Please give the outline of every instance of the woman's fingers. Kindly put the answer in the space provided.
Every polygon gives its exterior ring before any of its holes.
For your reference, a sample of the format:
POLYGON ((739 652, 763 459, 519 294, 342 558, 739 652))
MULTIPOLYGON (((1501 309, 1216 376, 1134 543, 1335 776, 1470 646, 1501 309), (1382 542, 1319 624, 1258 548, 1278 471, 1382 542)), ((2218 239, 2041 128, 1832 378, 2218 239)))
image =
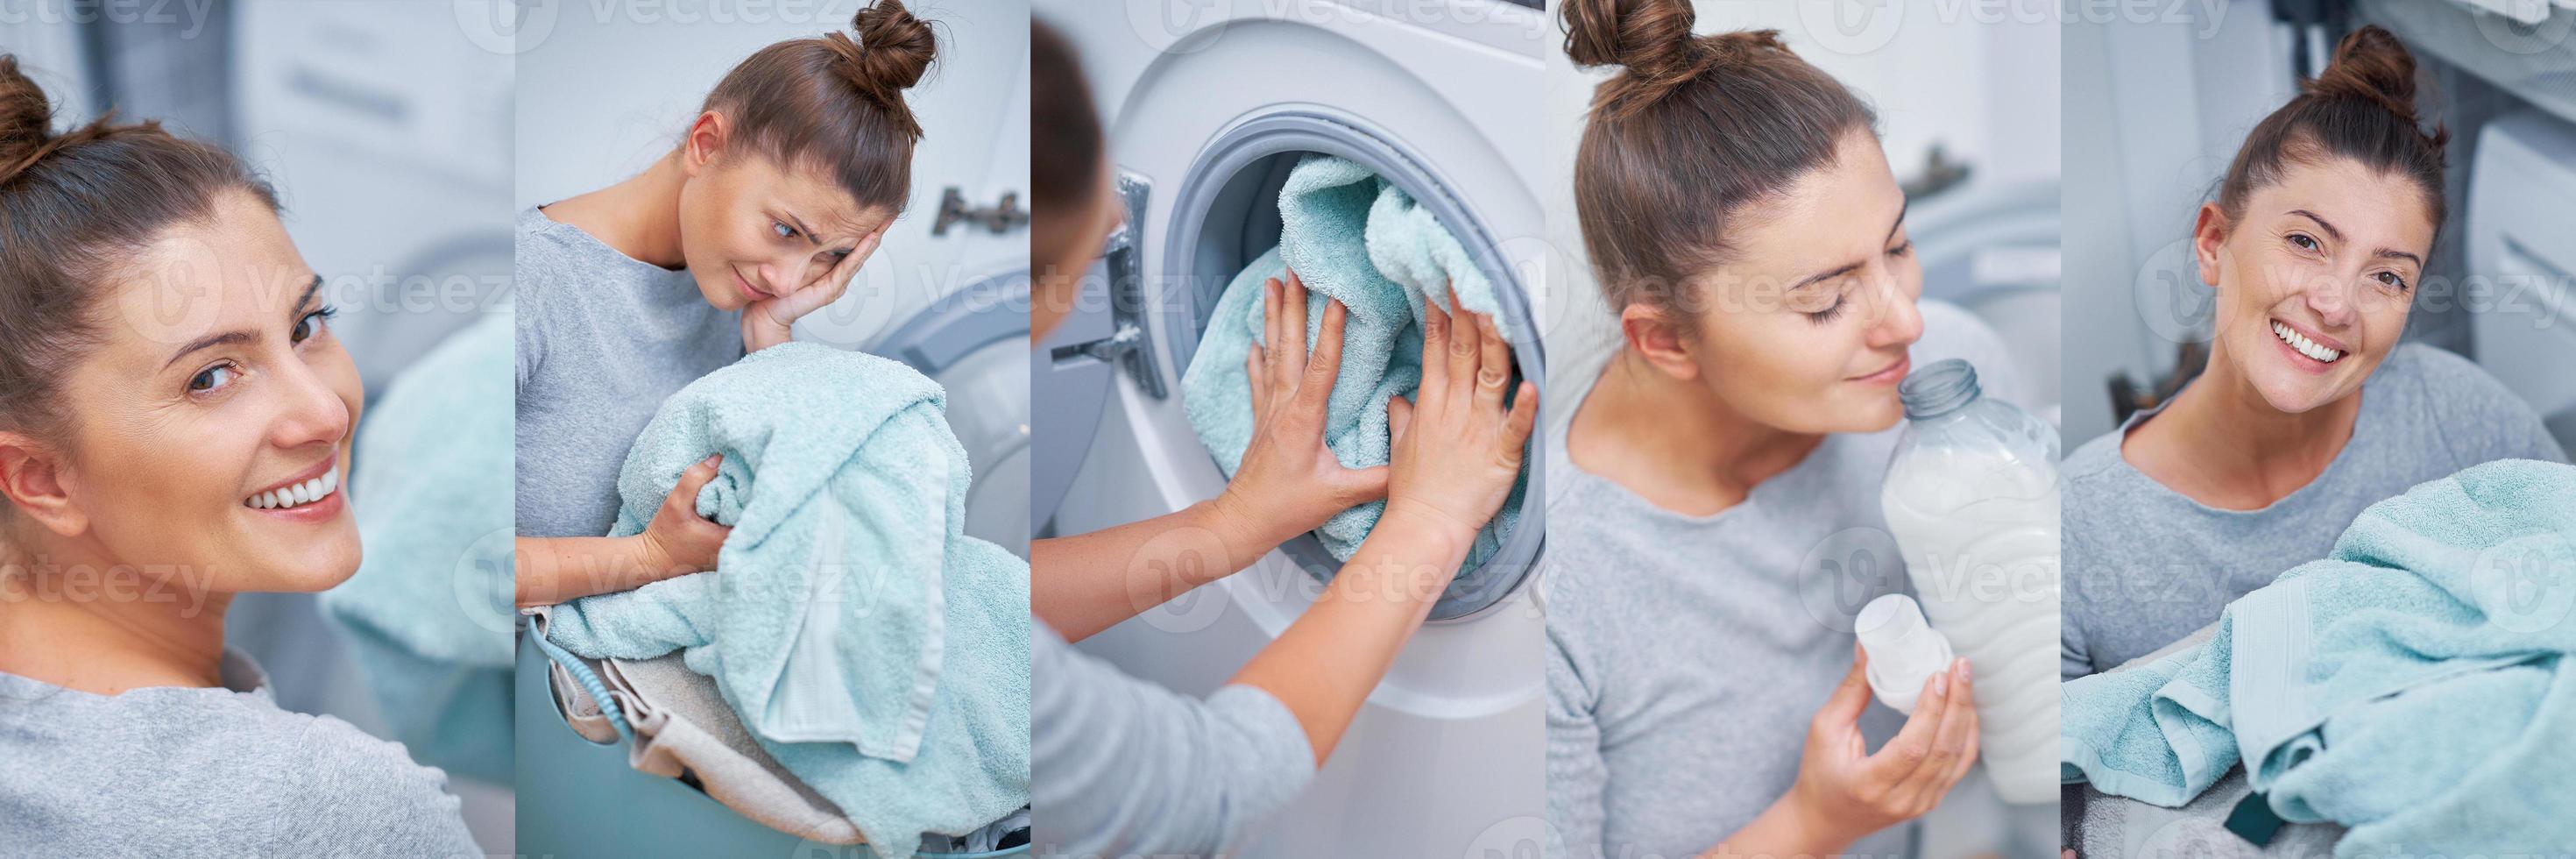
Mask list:
POLYGON ((1504 463, 1515 470, 1520 467, 1530 438, 1533 432, 1538 409, 1538 393, 1533 383, 1525 380, 1520 386, 1511 408, 1505 417, 1503 427, 1503 443, 1504 463))
POLYGON ((1390 433, 1391 447, 1402 444, 1410 424, 1413 404, 1399 395, 1391 395, 1388 400, 1387 405, 1390 433))
POLYGON ((1430 402, 1438 403, 1445 392, 1446 380, 1446 357, 1451 319, 1443 309, 1427 295, 1421 298, 1424 312, 1422 323, 1423 344, 1421 358, 1422 379, 1418 387, 1417 407, 1423 397, 1431 397, 1430 402))
POLYGON ((1294 271, 1287 271, 1282 303, 1282 332, 1285 339, 1276 355, 1280 358, 1280 366, 1276 368, 1282 383, 1293 383, 1305 369, 1307 350, 1308 293, 1294 271))
POLYGON ((1846 675, 1811 719, 1810 733, 1815 735, 1840 734, 1850 732, 1867 705, 1871 694, 1865 677, 1866 655, 1859 650, 1855 641, 1855 661, 1846 675))
POLYGON ((1343 340, 1347 319, 1347 307, 1337 300, 1328 299, 1315 347, 1309 359, 1305 378, 1301 381, 1298 395, 1304 409, 1310 412, 1320 412, 1336 381, 1343 354, 1343 340))
POLYGON ((1950 672, 1945 670, 1931 675, 1918 696, 1914 711, 1896 736, 1868 759, 1867 766, 1875 782, 1888 785, 1900 784, 1922 767, 1931 754, 1933 744, 1950 710, 1950 672))
POLYGON ((1259 426, 1265 419, 1266 392, 1269 386, 1266 362, 1264 358, 1265 349, 1258 347, 1248 350, 1246 370, 1251 398, 1251 408, 1255 426, 1259 426))
POLYGON ((1447 359, 1447 383, 1451 386, 1450 393, 1460 403, 1468 402, 1477 378, 1477 365, 1481 350, 1481 325, 1476 314, 1469 313, 1458 300, 1453 288, 1448 295, 1451 323, 1447 359))
POLYGON ((1918 808, 1927 808, 1945 794, 1951 783, 1951 777, 1975 734, 1976 718, 1972 693, 1964 671, 1965 659, 1957 659, 1944 670, 1949 675, 1950 688, 1944 704, 1940 730, 1934 735, 1924 760, 1898 787, 1897 795, 1914 797, 1918 808))
MULTIPOLYGON (((1272 278, 1264 280, 1264 294, 1263 339, 1257 350, 1269 353, 1264 366, 1276 367, 1276 351, 1282 341, 1282 294, 1284 286, 1278 278, 1272 278)), ((1252 384, 1256 387, 1270 385, 1273 380, 1265 374, 1253 377, 1252 384)))
POLYGON ((684 471, 675 487, 674 494, 684 495, 693 501, 698 492, 718 473, 722 458, 720 453, 711 456, 690 467, 684 471))
POLYGON ((1490 316, 1476 315, 1476 319, 1480 330, 1480 354, 1476 379, 1475 396, 1480 409, 1498 410, 1510 383, 1512 360, 1510 344, 1502 338, 1495 322, 1490 316))

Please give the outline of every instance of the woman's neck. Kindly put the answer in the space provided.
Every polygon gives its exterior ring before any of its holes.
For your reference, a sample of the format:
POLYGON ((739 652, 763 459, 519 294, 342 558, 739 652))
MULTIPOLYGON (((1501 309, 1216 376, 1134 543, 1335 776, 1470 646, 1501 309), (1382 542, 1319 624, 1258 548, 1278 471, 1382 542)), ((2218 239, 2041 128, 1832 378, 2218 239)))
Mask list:
POLYGON ((1661 508, 1688 515, 1712 515, 1740 503, 1755 486, 1797 465, 1825 439, 1821 434, 1796 433, 1757 422, 1724 404, 1706 385, 1665 374, 1628 350, 1621 350, 1583 401, 1568 431, 1568 454, 1577 466, 1629 489, 1661 508))
POLYGON ((685 266, 678 212, 680 190, 685 178, 676 149, 639 174, 606 187, 543 207, 549 218, 576 227, 630 258, 675 271, 685 266))
POLYGON ((153 686, 221 687, 221 666, 224 644, 224 619, 232 594, 206 591, 183 575, 158 579, 76 544, 51 546, 10 561, 0 585, 0 653, 0 670, 59 686, 106 696, 153 686))
POLYGON ((2360 391, 2301 413, 2284 412, 2267 401, 2227 353, 2214 349, 2207 369, 2154 418, 2141 425, 2122 442, 2122 454, 2151 478, 2199 502, 2223 509, 2261 509, 2311 483, 2328 467, 2350 439, 2360 406, 2360 391))

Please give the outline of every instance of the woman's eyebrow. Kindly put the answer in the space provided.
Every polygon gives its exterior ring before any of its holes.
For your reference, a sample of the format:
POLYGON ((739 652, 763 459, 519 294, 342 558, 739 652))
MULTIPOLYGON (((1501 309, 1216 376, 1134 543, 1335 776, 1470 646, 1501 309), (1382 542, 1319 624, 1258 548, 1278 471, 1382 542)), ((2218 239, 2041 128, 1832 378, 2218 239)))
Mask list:
POLYGON ((2287 212, 2289 214, 2305 217, 2313 221, 2327 233, 2329 237, 2338 242, 2343 241, 2343 236, 2337 228, 2319 216, 2307 210, 2301 209, 2295 209, 2287 212))
MULTIPOLYGON (((220 345, 257 342, 260 338, 256 332, 238 329, 204 336, 192 341, 179 349, 165 362, 164 369, 191 353, 220 345)), ((290 325, 306 305, 310 303, 324 280, 317 274, 311 278, 295 303, 291 307, 289 315, 290 325)))
MULTIPOLYGON (((1848 274, 1859 269, 1865 261, 1856 260, 1839 265, 1832 269, 1809 275, 1790 284, 1787 289, 1792 291, 1817 282, 1828 280, 1848 274)), ((1910 207, 1910 197, 1901 201, 1900 209, 1893 221, 1882 243, 1893 240, 1896 235, 1902 228, 1905 216, 1910 207)))

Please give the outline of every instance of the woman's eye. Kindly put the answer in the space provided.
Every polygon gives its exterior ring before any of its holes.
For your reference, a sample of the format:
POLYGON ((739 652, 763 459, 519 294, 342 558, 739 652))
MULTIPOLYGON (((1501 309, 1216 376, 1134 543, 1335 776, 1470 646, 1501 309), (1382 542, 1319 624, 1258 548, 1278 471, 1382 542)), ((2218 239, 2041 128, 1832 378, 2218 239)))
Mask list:
POLYGON ((793 238, 796 234, 794 228, 773 219, 772 223, 773 233, 780 238, 793 238))
POLYGON ((2312 237, 2302 234, 2294 233, 2289 236, 2290 242, 2303 249, 2312 250, 2318 249, 2319 245, 2312 237))
POLYGON ((1910 240, 1899 244, 1891 248, 1887 252, 1888 256, 1893 257, 1902 257, 1910 253, 1912 249, 1912 245, 1910 240))
POLYGON ((2407 285, 2403 277, 2393 272, 2380 272, 2373 276, 2382 283, 2400 290, 2406 289, 2407 285))
POLYGON ((1814 311, 1801 311, 1809 320, 1817 324, 1823 324, 1829 322, 1838 317, 1845 306, 1848 300, 1844 293, 1837 292, 1832 303, 1823 309, 1814 311))
POLYGON ((188 388, 192 392, 208 392, 229 384, 238 376, 238 371, 229 365, 216 365, 205 369, 191 378, 188 388))
POLYGON ((296 326, 290 335, 291 342, 301 343, 323 332, 327 319, 336 314, 336 308, 326 307, 307 314, 299 319, 296 326))

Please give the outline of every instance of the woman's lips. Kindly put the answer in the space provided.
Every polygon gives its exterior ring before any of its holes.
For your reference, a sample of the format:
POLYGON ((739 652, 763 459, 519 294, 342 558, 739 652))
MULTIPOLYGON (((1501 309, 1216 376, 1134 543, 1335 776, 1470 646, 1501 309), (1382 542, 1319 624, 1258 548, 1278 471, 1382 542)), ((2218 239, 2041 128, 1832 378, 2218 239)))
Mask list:
POLYGON ((2335 365, 2350 359, 2350 352, 2340 343, 2278 320, 2269 320, 2265 336, 2293 368, 2312 375, 2322 375, 2332 371, 2335 365), (2335 360, 2331 362, 2320 360, 2304 352, 2284 339, 2276 325, 2285 327, 2290 331, 2310 340, 2313 344, 2334 350, 2335 360))
POLYGON ((766 292, 756 288, 745 278, 740 274, 739 269, 729 269, 732 273, 736 280, 737 286, 749 300, 755 302, 775 297, 766 292))
POLYGON ((276 517, 291 522, 314 522, 327 521, 338 516, 345 508, 343 479, 340 469, 341 458, 336 452, 333 456, 293 476, 254 493, 241 502, 245 508, 256 514, 276 517), (262 508, 254 503, 261 496, 276 493, 291 493, 301 487, 306 493, 318 489, 322 495, 318 499, 291 506, 262 508))
POLYGON ((1867 385, 1893 384, 1902 380, 1910 370, 1910 354, 1899 358, 1884 368, 1862 376, 1852 378, 1847 380, 1867 385))

